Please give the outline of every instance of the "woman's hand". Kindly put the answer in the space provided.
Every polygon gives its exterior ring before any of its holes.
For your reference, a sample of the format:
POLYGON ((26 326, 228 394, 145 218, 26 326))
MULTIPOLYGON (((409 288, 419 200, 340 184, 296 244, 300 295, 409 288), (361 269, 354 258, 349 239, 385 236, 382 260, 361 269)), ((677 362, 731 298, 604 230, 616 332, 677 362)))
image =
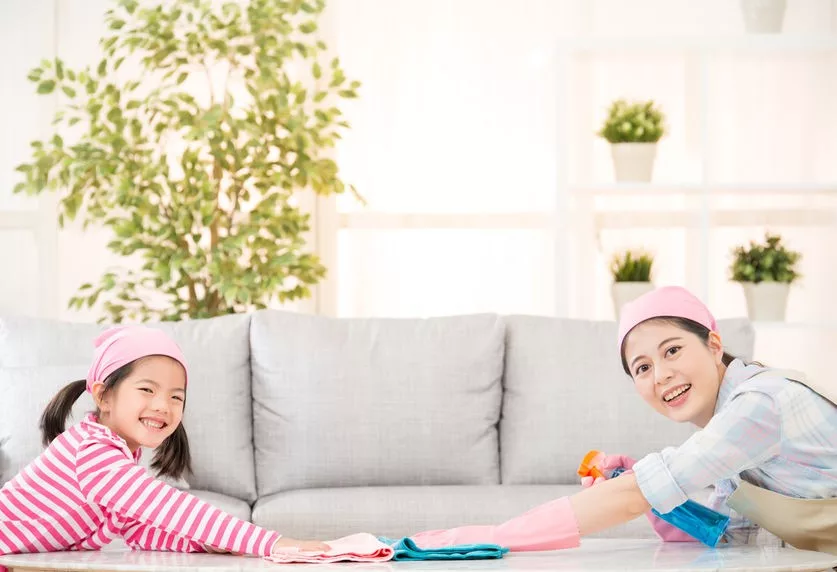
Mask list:
MULTIPOLYGON (((605 455, 599 467, 602 470, 612 470, 620 467, 625 469, 625 472, 632 472, 632 469, 636 461, 628 456, 620 455, 605 455)), ((586 488, 604 481, 606 479, 599 477, 594 480, 593 477, 581 477, 581 483, 582 487, 586 488)))

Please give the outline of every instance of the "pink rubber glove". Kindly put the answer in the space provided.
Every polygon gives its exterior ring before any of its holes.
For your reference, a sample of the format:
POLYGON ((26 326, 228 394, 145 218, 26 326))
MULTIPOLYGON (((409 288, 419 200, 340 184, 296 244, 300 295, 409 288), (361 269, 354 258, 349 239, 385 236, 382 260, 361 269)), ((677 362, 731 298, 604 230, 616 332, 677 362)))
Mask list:
MULTIPOLYGON (((658 537, 665 542, 699 542, 695 538, 659 518, 649 510, 645 514, 658 537)), ((621 455, 606 455, 598 467, 603 470, 609 470, 621 467, 627 469, 623 474, 630 473, 636 461, 631 458, 621 455)), ((582 477, 581 482, 582 486, 586 488, 603 481, 603 478, 582 477)))
POLYGON ((576 518, 568 497, 562 497, 536 507, 521 515, 498 525, 477 525, 421 532, 411 537, 420 548, 436 548, 464 544, 487 543, 509 548, 510 551, 532 551, 553 550, 578 547, 581 542, 576 518))

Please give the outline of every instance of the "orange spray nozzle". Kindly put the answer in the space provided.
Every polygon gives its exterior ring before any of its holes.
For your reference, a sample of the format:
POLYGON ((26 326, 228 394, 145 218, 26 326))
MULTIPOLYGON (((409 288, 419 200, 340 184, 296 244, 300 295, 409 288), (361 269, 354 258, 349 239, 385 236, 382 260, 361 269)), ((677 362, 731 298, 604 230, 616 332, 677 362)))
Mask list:
POLYGON ((595 478, 605 478, 605 475, 598 469, 597 464, 603 455, 602 453, 596 450, 591 450, 583 458, 577 472, 580 477, 584 477, 589 476, 595 478))

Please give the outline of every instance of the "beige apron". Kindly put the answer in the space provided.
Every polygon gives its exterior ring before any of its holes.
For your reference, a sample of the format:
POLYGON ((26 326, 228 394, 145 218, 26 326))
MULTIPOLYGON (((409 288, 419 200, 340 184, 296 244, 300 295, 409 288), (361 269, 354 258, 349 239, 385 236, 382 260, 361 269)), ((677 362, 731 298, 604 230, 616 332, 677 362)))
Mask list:
MULTIPOLYGON (((837 554, 837 498, 823 499, 802 499, 789 497, 743 481, 727 500, 727 505, 754 523, 777 536, 788 544, 797 548, 837 554)), ((777 374, 805 385, 837 406, 837 384, 833 383, 829 386, 823 382, 810 380, 800 372, 789 370, 767 370, 758 374, 777 374)))

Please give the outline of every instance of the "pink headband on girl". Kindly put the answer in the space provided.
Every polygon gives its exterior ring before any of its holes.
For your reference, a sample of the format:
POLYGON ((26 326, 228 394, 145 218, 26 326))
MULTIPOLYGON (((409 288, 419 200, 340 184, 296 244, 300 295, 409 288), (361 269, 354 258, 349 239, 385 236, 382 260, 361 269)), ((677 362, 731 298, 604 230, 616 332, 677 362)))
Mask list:
POLYGON ((667 286, 658 288, 639 297, 623 306, 621 311, 618 332, 618 350, 621 354, 623 341, 629 332, 635 327, 648 319, 662 317, 677 317, 689 319, 702 325, 710 330, 715 331, 717 327, 715 319, 707 307, 696 297, 684 288, 676 286, 667 286))
POLYGON ((137 359, 153 355, 160 355, 167 356, 179 362, 186 372, 186 377, 188 382, 188 370, 185 359, 178 345, 162 331, 144 326, 117 326, 109 329, 100 334, 94 342, 95 348, 93 361, 88 371, 86 379, 86 390, 92 393, 93 384, 98 381, 102 382, 112 373, 121 367, 137 359))

